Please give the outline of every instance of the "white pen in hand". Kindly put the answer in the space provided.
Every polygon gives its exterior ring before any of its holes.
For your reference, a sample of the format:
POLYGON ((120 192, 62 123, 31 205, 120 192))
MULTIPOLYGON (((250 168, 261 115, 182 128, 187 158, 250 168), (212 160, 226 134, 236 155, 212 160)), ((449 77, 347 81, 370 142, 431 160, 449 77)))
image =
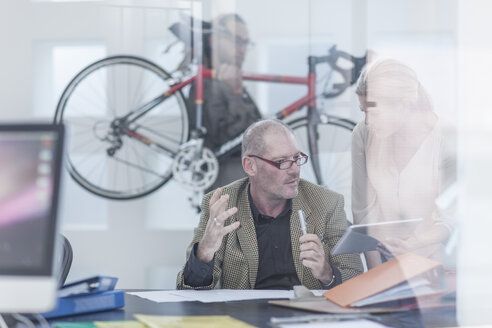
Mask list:
POLYGON ((302 233, 303 235, 307 234, 306 222, 305 219, 304 212, 302 210, 298 210, 298 214, 300 222, 302 233))

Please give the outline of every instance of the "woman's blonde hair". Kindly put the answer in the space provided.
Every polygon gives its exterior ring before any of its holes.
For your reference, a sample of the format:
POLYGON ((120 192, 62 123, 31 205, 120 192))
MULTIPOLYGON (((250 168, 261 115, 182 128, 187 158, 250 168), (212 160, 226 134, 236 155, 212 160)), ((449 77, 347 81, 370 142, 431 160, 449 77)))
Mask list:
POLYGON ((413 109, 420 110, 432 110, 432 105, 426 89, 420 83, 416 73, 410 67, 395 59, 380 58, 375 60, 364 67, 358 79, 355 91, 357 95, 366 97, 371 101, 378 103, 404 104, 411 105, 413 109))

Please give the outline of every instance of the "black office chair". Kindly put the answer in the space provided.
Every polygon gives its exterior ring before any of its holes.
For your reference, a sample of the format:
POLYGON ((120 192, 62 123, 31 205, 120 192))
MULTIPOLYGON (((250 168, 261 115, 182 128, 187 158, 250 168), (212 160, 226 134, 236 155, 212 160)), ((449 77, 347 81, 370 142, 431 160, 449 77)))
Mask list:
POLYGON ((60 261, 59 265, 58 284, 59 287, 63 286, 65 282, 69 272, 72 262, 73 257, 73 253, 71 245, 67 238, 64 235, 60 234, 60 238, 59 240, 62 244, 62 252, 60 261))

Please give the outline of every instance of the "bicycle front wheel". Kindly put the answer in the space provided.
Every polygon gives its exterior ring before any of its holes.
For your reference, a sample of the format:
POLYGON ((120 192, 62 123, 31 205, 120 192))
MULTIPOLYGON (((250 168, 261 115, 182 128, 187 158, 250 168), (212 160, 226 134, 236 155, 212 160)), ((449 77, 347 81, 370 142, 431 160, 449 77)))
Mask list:
POLYGON ((73 78, 64 91, 57 106, 54 123, 63 123, 67 126, 68 138, 66 156, 68 170, 76 182, 89 191, 100 196, 113 199, 131 199, 144 196, 159 188, 172 177, 172 163, 180 145, 188 139, 188 120, 186 108, 182 94, 178 91, 168 97, 165 93, 174 82, 169 74, 157 65, 147 60, 132 56, 113 56, 98 61, 85 68, 73 78))
POLYGON ((322 185, 330 189, 343 195, 345 200, 345 208, 348 220, 351 221, 351 177, 352 173, 351 158, 351 140, 352 130, 355 126, 354 122, 345 119, 331 118, 324 122, 319 122, 310 128, 307 118, 300 118, 288 123, 294 131, 299 148, 310 156, 308 163, 301 168, 301 177, 312 182, 322 185))

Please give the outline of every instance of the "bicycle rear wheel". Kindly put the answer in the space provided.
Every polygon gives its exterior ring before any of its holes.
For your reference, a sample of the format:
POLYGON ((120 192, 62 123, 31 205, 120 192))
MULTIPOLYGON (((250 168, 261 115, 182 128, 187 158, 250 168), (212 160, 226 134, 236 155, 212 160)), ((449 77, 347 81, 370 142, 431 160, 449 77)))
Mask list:
POLYGON ((76 182, 89 191, 97 195, 113 199, 131 199, 141 197, 154 191, 167 182, 172 176, 172 163, 180 145, 188 139, 188 120, 186 108, 182 95, 179 91, 170 96, 164 94, 174 82, 169 74, 155 64, 142 58, 130 56, 113 56, 98 61, 85 68, 73 78, 64 91, 57 106, 54 123, 63 123, 67 126, 68 138, 66 153, 67 168, 76 182), (150 109, 130 118, 129 113, 148 104, 150 109))
POLYGON ((351 160, 351 136, 355 123, 349 120, 330 117, 326 122, 319 122, 313 125, 310 138, 308 118, 300 118, 287 123, 294 131, 300 150, 307 153, 310 157, 308 163, 301 168, 301 177, 312 182, 322 185, 330 189, 343 195, 345 200, 345 209, 348 221, 352 221, 351 208, 351 177, 352 173, 351 160), (316 160, 319 162, 319 172, 316 174, 314 165, 316 160), (313 154, 314 148, 317 148, 317 154, 313 154))

